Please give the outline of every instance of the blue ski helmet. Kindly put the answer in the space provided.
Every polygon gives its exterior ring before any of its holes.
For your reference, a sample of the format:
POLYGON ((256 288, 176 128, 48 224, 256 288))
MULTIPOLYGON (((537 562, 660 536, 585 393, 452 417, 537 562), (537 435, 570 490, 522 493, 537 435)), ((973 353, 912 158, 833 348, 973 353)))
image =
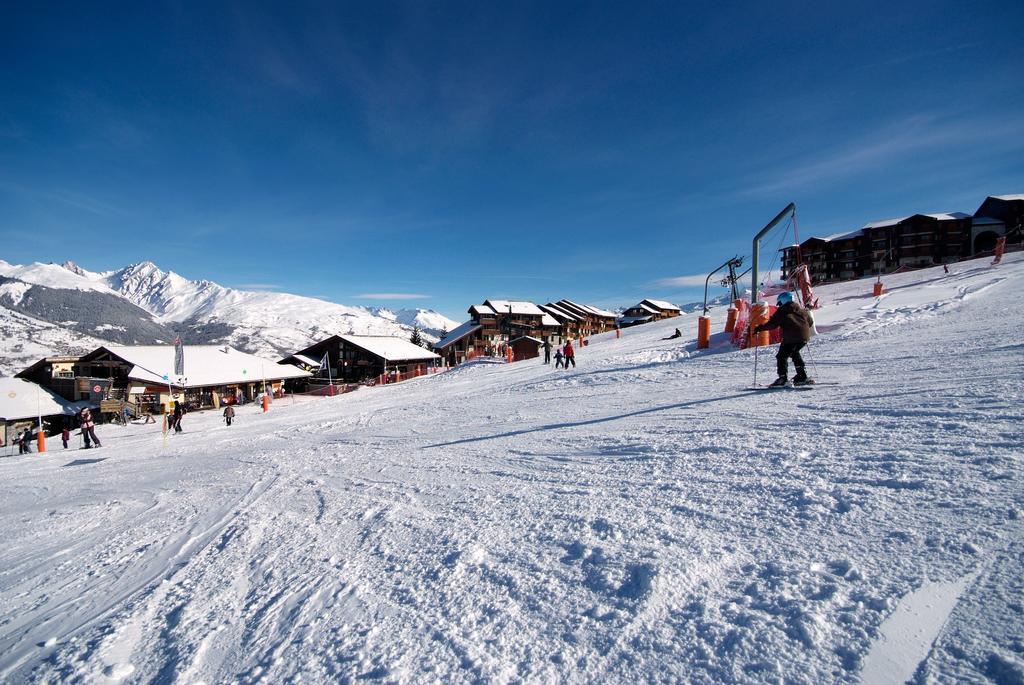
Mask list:
POLYGON ((780 306, 787 304, 793 301, 793 295, 789 291, 781 293, 777 296, 777 305, 780 306))

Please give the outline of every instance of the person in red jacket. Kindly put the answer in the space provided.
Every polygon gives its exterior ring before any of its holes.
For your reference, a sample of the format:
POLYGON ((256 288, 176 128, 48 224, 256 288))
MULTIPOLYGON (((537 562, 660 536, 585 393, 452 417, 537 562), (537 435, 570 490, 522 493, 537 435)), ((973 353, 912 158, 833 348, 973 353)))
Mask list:
POLYGON ((788 381, 788 359, 792 357, 796 370, 796 374, 793 379, 793 385, 800 385, 812 382, 807 377, 804 361, 799 352, 810 340, 813 328, 813 321, 808 311, 799 305, 794 299, 792 293, 784 292, 777 296, 778 308, 766 322, 754 329, 755 333, 781 327, 782 341, 777 356, 778 378, 772 383, 771 387, 785 386, 788 381))
POLYGON ((567 340, 564 349, 564 358, 565 356, 564 364, 566 369, 568 368, 570 363, 571 363, 574 369, 576 367, 574 349, 571 340, 567 340))

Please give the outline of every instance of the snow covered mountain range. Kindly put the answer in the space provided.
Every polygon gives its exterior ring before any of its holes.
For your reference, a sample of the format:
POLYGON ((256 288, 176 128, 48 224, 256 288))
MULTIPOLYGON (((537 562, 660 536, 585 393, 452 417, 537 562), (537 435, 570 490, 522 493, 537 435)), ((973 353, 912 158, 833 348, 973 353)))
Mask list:
POLYGON ((282 293, 245 291, 225 287, 208 280, 189 280, 173 272, 165 271, 148 261, 112 271, 91 272, 74 263, 15 265, 0 260, 0 334, 5 339, 0 354, 0 375, 10 375, 44 355, 80 352, 107 342, 134 344, 169 342, 178 334, 189 344, 223 343, 251 353, 274 357, 289 353, 330 335, 344 333, 408 336, 417 325, 427 340, 436 340, 442 332, 459 324, 434 311, 421 309, 392 310, 338 304, 315 298, 282 293))

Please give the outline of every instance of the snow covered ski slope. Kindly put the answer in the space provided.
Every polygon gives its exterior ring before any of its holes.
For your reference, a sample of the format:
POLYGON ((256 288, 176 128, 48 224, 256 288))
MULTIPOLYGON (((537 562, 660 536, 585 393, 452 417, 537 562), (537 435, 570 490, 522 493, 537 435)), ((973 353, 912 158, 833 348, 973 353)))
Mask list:
MULTIPOLYGON (((1016 254, 994 269, 982 260, 886 278, 888 295, 875 299, 866 280, 822 288, 817 337, 808 356, 814 378, 841 382, 806 392, 749 393, 755 351, 731 351, 716 334, 712 349, 698 352, 692 340, 662 340, 677 326, 694 335, 697 323, 690 316, 598 337, 577 352, 578 369, 557 372, 537 361, 467 365, 438 376, 306 402, 278 401, 266 416, 244 406, 230 429, 214 413, 186 415, 183 433, 164 440, 153 426, 100 427, 103 449, 48 452, 0 460, 0 682, 316 683, 321 682, 859 682, 863 673, 873 682, 1019 682, 1024 676, 1024 557, 1022 476, 1024 345, 1024 260, 1016 254)), ((772 380, 773 348, 759 352, 760 383, 772 380)))

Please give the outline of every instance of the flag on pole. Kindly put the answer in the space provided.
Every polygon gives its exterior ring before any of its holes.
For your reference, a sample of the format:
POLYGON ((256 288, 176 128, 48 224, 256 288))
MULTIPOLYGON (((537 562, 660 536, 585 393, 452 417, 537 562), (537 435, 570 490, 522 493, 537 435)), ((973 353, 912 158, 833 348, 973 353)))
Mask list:
POLYGON ((184 376, 184 357, 182 341, 181 341, 180 336, 176 336, 174 343, 175 348, 174 365, 174 374, 180 376, 184 376))
POLYGON ((326 351, 317 371, 318 374, 328 368, 328 353, 326 351))

